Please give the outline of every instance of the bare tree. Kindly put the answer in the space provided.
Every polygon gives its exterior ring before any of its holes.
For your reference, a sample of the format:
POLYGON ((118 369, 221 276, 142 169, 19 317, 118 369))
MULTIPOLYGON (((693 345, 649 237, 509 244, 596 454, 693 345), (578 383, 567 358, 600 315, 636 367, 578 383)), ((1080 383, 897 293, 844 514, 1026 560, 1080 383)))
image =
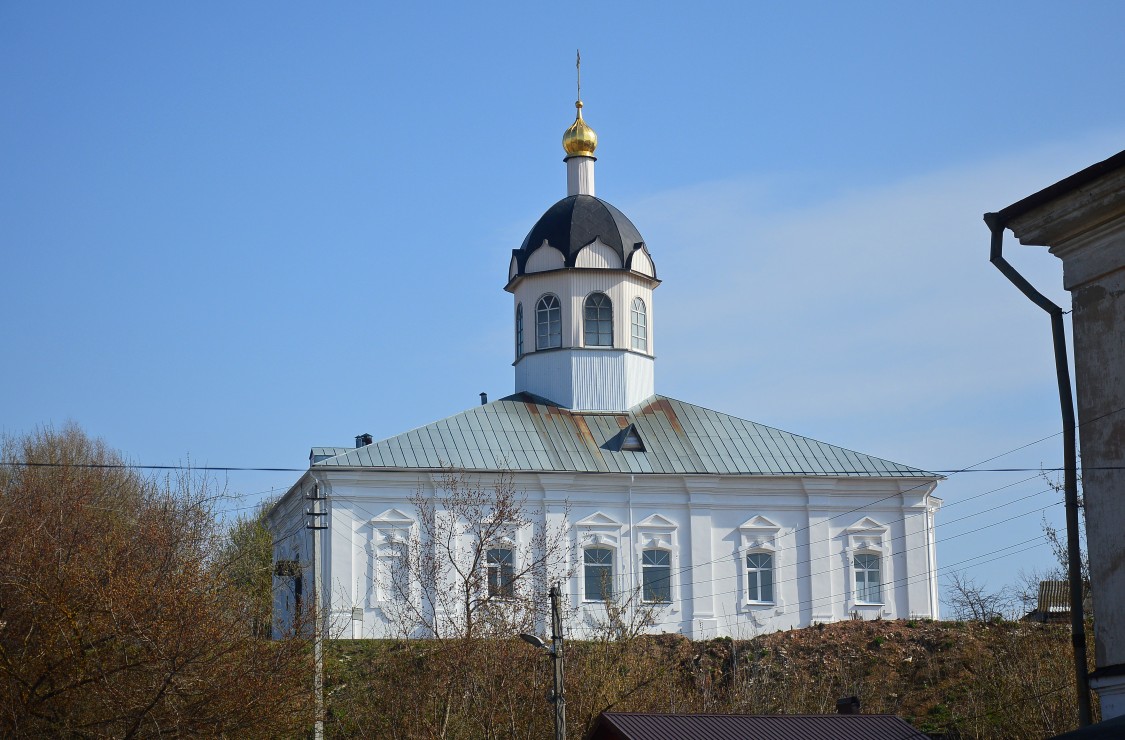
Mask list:
POLYGON ((612 577, 604 575, 599 593, 602 594, 601 603, 604 613, 594 613, 590 618, 592 622, 592 635, 594 639, 626 642, 647 633, 648 629, 658 624, 662 606, 666 603, 661 597, 664 592, 644 594, 644 587, 625 589, 613 589, 612 584, 612 577))
POLYGON ((431 495, 420 485, 411 498, 417 516, 418 528, 402 543, 391 568, 381 576, 385 582, 377 585, 392 597, 384 610, 405 636, 419 634, 439 639, 508 636, 533 630, 545 617, 547 610, 545 595, 552 581, 570 577, 566 564, 567 534, 564 526, 550 526, 540 511, 528 508, 526 495, 516 490, 512 473, 500 471, 490 483, 482 483, 480 478, 453 467, 439 472, 436 489, 431 495))
POLYGON ((955 571, 951 573, 949 585, 945 591, 945 597, 954 617, 959 620, 971 620, 983 622, 1013 617, 1016 611, 1019 599, 1013 594, 1010 588, 1006 586, 997 591, 991 591, 974 579, 961 573, 955 571))
MULTIPOLYGON (((1052 580, 1069 580, 1069 557, 1065 530, 1061 531, 1049 523, 1045 515, 1041 520, 1041 526, 1058 564, 1058 569, 1051 568, 1047 574, 1052 580)), ((1086 538, 1086 522, 1081 473, 1077 478, 1078 492, 1080 562, 1080 573, 1084 588, 1088 591, 1091 583, 1087 550, 1084 545, 1086 538)), ((1041 476, 1056 493, 1063 494, 1065 487, 1062 477, 1053 477, 1048 471, 1042 471, 1041 476)), ((1081 471, 1081 460, 1079 456, 1078 467, 1081 471)))
POLYGON ((185 470, 166 478, 149 478, 126 466, 120 456, 73 425, 4 441, 0 471, 0 734, 7 736, 288 736, 299 733, 311 718, 305 646, 297 641, 270 642, 253 636, 244 595, 223 572, 219 553, 222 533, 215 518, 217 497, 207 480, 185 470))

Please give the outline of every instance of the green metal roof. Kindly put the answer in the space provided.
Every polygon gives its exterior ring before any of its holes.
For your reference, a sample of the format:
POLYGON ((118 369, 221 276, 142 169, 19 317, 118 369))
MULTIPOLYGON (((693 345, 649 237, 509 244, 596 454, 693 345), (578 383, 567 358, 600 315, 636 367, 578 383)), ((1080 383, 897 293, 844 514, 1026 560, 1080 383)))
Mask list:
POLYGON ((360 448, 314 448, 314 452, 340 451, 337 455, 314 462, 313 468, 347 467, 436 469, 447 466, 475 470, 605 473, 860 477, 940 477, 930 473, 657 395, 623 413, 574 412, 528 394, 517 394, 360 448), (621 450, 631 425, 644 450, 621 450))

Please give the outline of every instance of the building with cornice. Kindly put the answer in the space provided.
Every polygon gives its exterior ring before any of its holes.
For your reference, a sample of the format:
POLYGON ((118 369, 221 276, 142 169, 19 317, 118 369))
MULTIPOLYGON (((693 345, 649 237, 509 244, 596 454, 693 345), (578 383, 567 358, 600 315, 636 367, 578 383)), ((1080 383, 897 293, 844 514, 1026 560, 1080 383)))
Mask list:
POLYGON ((851 618, 938 617, 934 517, 941 503, 933 494, 939 476, 655 394, 656 290, 659 284, 653 255, 638 229, 621 211, 595 195, 594 168, 597 137, 584 120, 579 100, 575 122, 563 133, 568 195, 547 209, 512 255, 505 290, 512 294, 514 394, 384 440, 359 437, 355 447, 314 447, 306 471, 270 513, 278 568, 275 611, 279 628, 287 624, 318 568, 321 597, 338 634, 357 637, 392 636, 390 574, 407 547, 434 547, 418 538, 418 513, 410 502, 417 491, 440 497, 439 476, 451 468, 482 479, 508 471, 536 519, 490 547, 478 599, 502 601, 506 592, 531 585, 505 583, 512 562, 539 531, 565 532, 566 544, 556 569, 570 574, 561 588, 569 604, 568 633, 579 637, 603 623, 611 610, 618 619, 644 612, 644 629, 699 637, 742 636, 851 618), (321 526, 316 555, 309 523, 321 526))

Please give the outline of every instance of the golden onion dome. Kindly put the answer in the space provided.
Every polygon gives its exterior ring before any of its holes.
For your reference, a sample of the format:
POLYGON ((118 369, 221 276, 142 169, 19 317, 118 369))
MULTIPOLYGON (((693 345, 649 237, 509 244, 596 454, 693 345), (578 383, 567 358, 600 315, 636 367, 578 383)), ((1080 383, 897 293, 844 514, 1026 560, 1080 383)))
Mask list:
POLYGON ((597 135, 586 123, 582 117, 582 111, 583 103, 579 99, 575 104, 577 114, 574 123, 564 132, 562 140, 564 149, 568 157, 577 156, 587 156, 592 157, 597 145, 597 135))

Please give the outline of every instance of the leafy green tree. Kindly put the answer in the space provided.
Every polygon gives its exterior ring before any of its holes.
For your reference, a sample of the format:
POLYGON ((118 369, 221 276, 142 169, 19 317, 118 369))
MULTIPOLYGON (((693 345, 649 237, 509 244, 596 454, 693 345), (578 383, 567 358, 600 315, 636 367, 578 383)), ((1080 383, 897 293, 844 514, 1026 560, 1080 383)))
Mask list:
POLYGON ((266 516, 276 499, 270 498, 259 503, 249 515, 240 515, 230 523, 225 532, 218 563, 227 580, 241 595, 245 612, 246 626, 252 635, 268 639, 271 634, 273 595, 273 538, 266 522, 266 516))

